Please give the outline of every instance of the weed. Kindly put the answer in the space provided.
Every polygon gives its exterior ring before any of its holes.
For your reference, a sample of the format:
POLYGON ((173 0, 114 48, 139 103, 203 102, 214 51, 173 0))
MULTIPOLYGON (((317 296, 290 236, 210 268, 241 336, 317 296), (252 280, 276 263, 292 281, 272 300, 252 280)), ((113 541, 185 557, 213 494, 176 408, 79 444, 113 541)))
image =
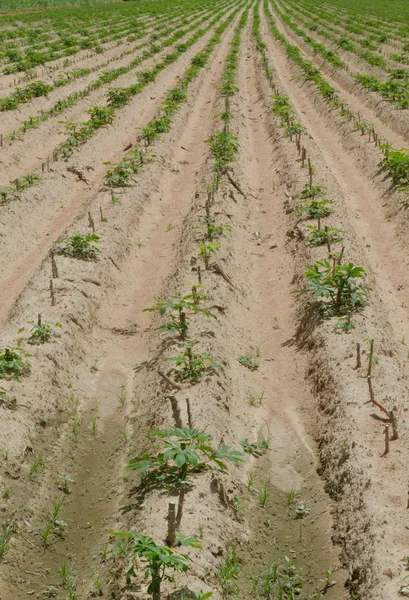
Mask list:
POLYGON ((95 260, 99 251, 99 249, 94 245, 99 243, 100 237, 95 234, 85 234, 77 233, 70 237, 64 238, 56 243, 61 243, 65 242, 65 247, 61 248, 59 252, 64 255, 83 260, 95 260))
POLYGON ((11 492, 10 488, 5 488, 2 492, 2 494, 1 494, 4 499, 9 499, 10 497, 11 492))
POLYGON ((31 355, 25 352, 24 349, 20 348, 7 347, 0 355, 0 379, 11 380, 15 380, 19 381, 19 377, 29 374, 31 367, 30 362, 23 360, 31 356, 31 355))
POLYGON ((96 436, 96 435, 98 431, 98 417, 92 417, 91 422, 91 430, 93 435, 96 436))
POLYGON ((6 460, 7 462, 9 455, 9 448, 6 446, 2 445, 1 447, 0 445, 0 456, 6 460))
POLYGON ((71 427, 73 435, 74 441, 77 442, 78 440, 80 429, 81 423, 79 419, 78 418, 74 418, 71 424, 71 427))
POLYGON ((126 445, 127 444, 129 443, 129 435, 127 429, 126 431, 126 426, 124 427, 119 427, 118 430, 117 435, 118 439, 121 443, 126 445))
POLYGON ((264 507, 266 506, 268 501, 269 493, 268 485, 264 484, 257 494, 257 497, 259 501, 261 506, 264 507))
POLYGON ((253 371, 259 368, 259 361, 253 354, 249 353, 244 355, 239 355, 237 359, 239 363, 246 367, 250 370, 253 371))
POLYGON ((170 357, 163 359, 166 361, 173 361, 175 364, 175 368, 172 368, 167 374, 172 375, 178 380, 183 382, 189 380, 193 382, 199 381, 204 374, 219 371, 223 369, 208 353, 198 354, 192 353, 192 344, 188 344, 184 347, 186 348, 184 353, 174 357, 170 357))
POLYGON ((250 406, 254 406, 258 407, 262 406, 265 394, 265 393, 264 389, 260 394, 254 393, 250 393, 248 397, 248 401, 250 405, 250 406))
POLYGON ((287 494, 286 498, 288 507, 292 506, 292 505, 295 501, 298 495, 298 493, 293 487, 287 494))
POLYGON ((103 594, 103 584, 100 578, 96 573, 93 577, 93 581, 95 590, 97 596, 102 596, 103 594))
POLYGON ((53 530, 53 525, 52 521, 47 521, 43 528, 40 532, 40 536, 44 547, 48 547, 49 543, 49 539, 51 534, 53 530))
POLYGON ((230 598, 232 594, 236 594, 238 590, 238 586, 237 581, 240 570, 239 560, 237 556, 237 546, 233 543, 227 544, 225 560, 219 565, 217 573, 217 578, 222 589, 222 594, 223 600, 226 600, 230 598))
POLYGON ((3 526, 3 530, 0 534, 0 558, 2 558, 6 553, 8 549, 9 544, 15 532, 14 521, 10 521, 3 526))
POLYGON ((246 484, 249 491, 250 490, 254 487, 254 473, 251 471, 249 471, 247 475, 247 480, 246 484))
POLYGON ((39 458, 34 459, 29 468, 29 473, 31 477, 34 477, 43 473, 45 469, 46 464, 42 457, 37 457, 39 458))

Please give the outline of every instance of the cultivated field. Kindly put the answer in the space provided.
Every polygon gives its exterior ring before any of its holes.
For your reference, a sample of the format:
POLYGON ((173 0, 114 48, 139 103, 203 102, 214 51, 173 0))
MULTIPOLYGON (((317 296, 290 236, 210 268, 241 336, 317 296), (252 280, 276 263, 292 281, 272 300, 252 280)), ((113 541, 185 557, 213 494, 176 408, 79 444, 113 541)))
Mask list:
POLYGON ((392 600, 409 596, 409 467, 408 463, 409 285, 408 257, 409 147, 409 21, 404 8, 359 0, 318 3, 307 0, 146 0, 61 7, 58 3, 6 0, 0 20, 0 417, 0 600, 47 599, 188 600, 392 600))

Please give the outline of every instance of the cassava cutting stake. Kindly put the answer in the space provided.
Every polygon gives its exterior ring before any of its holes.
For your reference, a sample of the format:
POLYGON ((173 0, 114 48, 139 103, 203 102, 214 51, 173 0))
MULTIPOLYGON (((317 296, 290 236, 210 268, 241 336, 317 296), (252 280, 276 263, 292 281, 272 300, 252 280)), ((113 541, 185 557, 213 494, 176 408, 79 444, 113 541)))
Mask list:
POLYGON ((389 452, 389 425, 387 424, 384 429, 385 442, 385 446, 384 455, 385 457, 389 452))
POLYGON ((178 403, 176 398, 172 395, 169 395, 168 397, 170 401, 174 420, 176 429, 177 428, 182 428, 183 426, 181 416, 181 411, 178 403))
POLYGON ((189 429, 193 429, 192 417, 190 403, 190 401, 187 397, 186 402, 187 407, 188 421, 189 429))
POLYGON ((38 314, 38 319, 37 323, 40 328, 42 325, 42 319, 41 314, 38 314))
POLYGON ((168 531, 166 541, 167 545, 170 547, 174 546, 176 539, 176 506, 175 502, 169 502, 168 509, 168 518, 167 516, 168 523, 168 531))
POLYGON ((54 251, 51 255, 52 274, 53 279, 54 278, 58 278, 59 276, 58 269, 56 261, 54 251))
POLYGON ((361 350, 360 343, 357 343, 356 350, 356 369, 361 368, 361 350))
POLYGON ((51 303, 53 307, 55 304, 55 296, 54 292, 53 279, 50 279, 50 285, 51 303))
POLYGON ((183 514, 183 510, 185 494, 185 482, 182 482, 181 485, 179 496, 177 513, 176 520, 176 529, 179 530, 181 523, 183 514))
POLYGON ((309 183, 310 189, 312 188, 313 172, 313 171, 310 158, 308 158, 309 177, 309 183))

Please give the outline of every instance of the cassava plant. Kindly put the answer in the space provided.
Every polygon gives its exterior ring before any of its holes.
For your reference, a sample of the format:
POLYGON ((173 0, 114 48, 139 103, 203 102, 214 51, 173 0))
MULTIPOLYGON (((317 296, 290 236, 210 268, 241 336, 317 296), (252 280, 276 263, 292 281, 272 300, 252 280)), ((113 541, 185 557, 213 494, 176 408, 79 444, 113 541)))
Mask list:
POLYGON ((235 451, 224 445, 216 450, 210 443, 213 437, 197 429, 179 428, 167 430, 150 430, 150 434, 163 440, 162 449, 154 456, 146 454, 131 461, 128 466, 128 470, 138 470, 144 473, 150 471, 157 480, 165 485, 172 481, 172 487, 179 489, 188 483, 188 479, 193 473, 197 473, 210 468, 215 468, 223 472, 227 472, 226 460, 234 463, 243 462, 243 453, 235 451))
POLYGON ((158 328, 158 332, 162 333, 167 331, 171 333, 178 333, 181 340, 186 339, 189 323, 189 315, 201 313, 209 318, 217 318, 211 311, 199 307, 197 303, 197 297, 193 293, 182 297, 178 296, 173 296, 167 299, 159 299, 154 306, 144 309, 144 312, 158 312, 160 316, 169 315, 169 320, 158 328))
MULTIPOLYGON (((37 344, 41 344, 45 343, 49 341, 54 337, 60 336, 54 328, 54 327, 62 328, 61 323, 55 323, 53 327, 49 322, 36 322, 32 321, 28 324, 32 325, 30 334, 28 338, 28 343, 33 345, 37 344)), ((25 329, 24 327, 18 330, 18 334, 22 333, 25 329)))
MULTIPOLYGON (((126 573, 126 580, 129 585, 131 582, 131 577, 136 577, 136 573, 135 568, 140 560, 145 566, 145 579, 149 580, 147 591, 151 596, 153 600, 161 600, 162 596, 161 589, 163 581, 172 580, 172 575, 168 572, 187 572, 189 568, 188 564, 191 559, 187 555, 178 553, 167 546, 161 546, 156 544, 153 538, 132 532, 124 533, 109 531, 110 535, 118 536, 132 539, 133 543, 132 553, 133 563, 126 573)), ((201 549, 201 546, 197 540, 183 536, 179 536, 177 540, 181 545, 193 547, 201 549)))
POLYGON ((310 225, 306 227, 311 231, 306 240, 311 244, 316 246, 325 245, 336 243, 342 241, 344 232, 342 230, 335 228, 325 227, 323 228, 310 225))
POLYGON ((85 260, 95 260, 99 251, 95 244, 98 244, 100 240, 99 236, 95 234, 85 234, 77 233, 72 236, 64 238, 56 243, 65 243, 65 246, 59 249, 59 253, 78 259, 85 260))
POLYGON ((203 260, 206 269, 210 268, 209 267, 209 262, 212 256, 216 254, 219 250, 221 246, 220 242, 209 242, 207 243, 202 243, 197 247, 199 258, 203 260))
POLYGON ((330 316, 337 315, 344 313, 349 313, 364 306, 370 291, 370 288, 362 283, 365 273, 363 267, 357 266, 352 263, 342 264, 336 264, 334 259, 334 265, 327 261, 318 261, 312 265, 306 267, 306 271, 307 285, 302 289, 296 291, 296 293, 307 293, 313 296, 318 305, 319 311, 330 316))
POLYGON ((27 353, 21 348, 7 347, 4 351, 0 353, 0 379, 9 380, 19 380, 19 377, 26 375, 30 372, 31 366, 29 362, 25 359, 31 356, 31 355, 27 353))
POLYGON ((216 362, 214 360, 208 353, 196 354, 192 351, 192 344, 186 344, 183 354, 166 358, 163 360, 174 362, 175 366, 168 373, 168 375, 172 375, 176 380, 184 382, 185 381, 198 382, 204 374, 222 370, 224 368, 216 362))
POLYGON ((196 233, 201 237, 210 241, 210 242, 222 236, 226 231, 229 232, 232 230, 231 226, 227 224, 222 224, 216 225, 213 219, 209 217, 205 217, 199 224, 193 228, 196 233))

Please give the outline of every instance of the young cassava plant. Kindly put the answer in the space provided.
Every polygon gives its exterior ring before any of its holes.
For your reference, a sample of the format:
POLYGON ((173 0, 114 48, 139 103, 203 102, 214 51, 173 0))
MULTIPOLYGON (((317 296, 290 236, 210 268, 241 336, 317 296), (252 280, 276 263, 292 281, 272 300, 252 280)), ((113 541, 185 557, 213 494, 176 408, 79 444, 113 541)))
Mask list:
POLYGON ((296 293, 307 293, 313 296, 318 304, 318 308, 321 313, 331 316, 350 312, 364 306, 370 291, 370 288, 362 283, 365 273, 363 267, 357 266, 352 263, 342 264, 332 264, 328 261, 318 261, 312 265, 307 266, 305 274, 307 279, 307 285, 302 289, 296 291, 296 293))
POLYGON ((144 312, 158 312, 160 316, 169 315, 169 320, 158 328, 159 334, 167 331, 171 333, 178 333, 181 340, 186 339, 189 323, 189 315, 201 313, 209 318, 217 318, 211 311, 199 307, 197 303, 197 296, 190 294, 182 297, 178 296, 173 296, 167 299, 159 299, 154 306, 144 309, 144 312))
POLYGON ((165 358, 164 361, 171 361, 175 363, 175 367, 169 370, 168 375, 174 376, 176 380, 183 382, 185 381, 198 382, 204 374, 222 370, 224 368, 216 362, 214 360, 208 353, 198 354, 192 353, 192 344, 186 344, 184 353, 176 356, 165 358))
MULTIPOLYGON (((167 546, 163 546, 157 545, 152 537, 137 534, 133 532, 124 533, 109 531, 109 535, 131 538, 133 542, 132 555, 134 561, 130 568, 126 573, 126 578, 127 584, 131 584, 131 577, 136 577, 135 567, 139 561, 145 564, 145 578, 149 581, 147 591, 151 596, 153 600, 161 600, 162 596, 161 589, 163 581, 172 580, 172 575, 168 572, 186 572, 189 568, 188 564, 191 559, 187 555, 178 553, 167 546)), ((180 535, 177 539, 178 543, 185 546, 189 546, 201 549, 201 545, 197 540, 180 535)))

